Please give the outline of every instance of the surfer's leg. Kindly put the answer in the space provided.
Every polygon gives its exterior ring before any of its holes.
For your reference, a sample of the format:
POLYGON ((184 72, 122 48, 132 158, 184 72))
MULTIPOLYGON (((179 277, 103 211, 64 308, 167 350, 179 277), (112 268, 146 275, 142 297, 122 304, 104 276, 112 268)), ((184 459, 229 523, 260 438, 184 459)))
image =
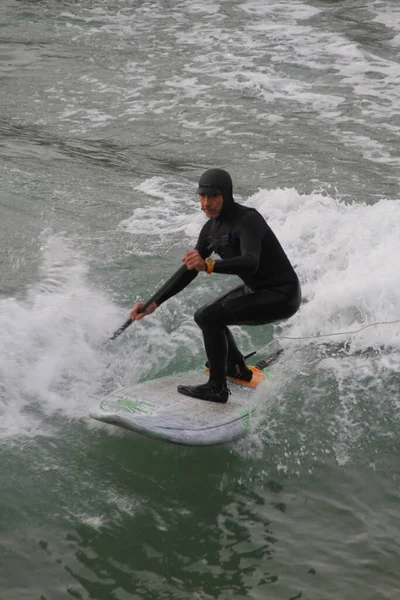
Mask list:
POLYGON ((233 321, 232 315, 225 309, 225 304, 228 300, 233 301, 247 293, 248 288, 241 286, 229 292, 214 302, 199 309, 194 316, 196 322, 202 330, 205 348, 208 360, 208 364, 210 372, 209 382, 220 388, 226 386, 226 375, 246 381, 250 381, 252 377, 252 371, 246 367, 244 358, 237 346, 232 333, 228 327, 233 321))
POLYGON ((262 325, 288 319, 296 313, 301 303, 301 293, 300 286, 292 285, 285 285, 287 286, 273 287, 244 294, 233 298, 226 297, 223 303, 225 311, 229 314, 231 319, 227 324, 246 325, 262 325))
POLYGON ((292 286, 262 290, 254 292, 245 286, 240 286, 222 296, 211 304, 201 307, 195 314, 195 320, 202 331, 210 370, 208 382, 215 391, 226 390, 227 360, 234 369, 233 376, 238 377, 236 366, 244 367, 243 379, 251 380, 251 371, 245 367, 244 359, 237 347, 228 325, 261 325, 287 318, 296 312, 300 304, 301 297, 299 288, 292 286))
POLYGON ((245 358, 238 348, 234 337, 230 329, 226 326, 225 331, 228 345, 227 358, 227 363, 226 372, 229 376, 246 381, 250 381, 252 377, 252 372, 246 365, 245 358))
MULTIPOLYGON (((219 316, 219 324, 225 324, 225 335, 227 342, 227 375, 249 381, 252 376, 251 370, 246 367, 245 360, 237 346, 228 325, 260 325, 286 319, 296 313, 300 305, 301 299, 300 285, 287 285, 254 292, 246 286, 238 287, 219 298, 211 305, 203 308, 199 311, 203 325, 201 325, 203 332, 207 328, 208 314, 212 311, 212 307, 219 306, 221 310, 214 309, 215 314, 219 316)), ((209 344, 212 352, 212 329, 209 334, 211 338, 209 344)), ((216 357, 212 359, 217 361, 216 357)))
POLYGON ((213 303, 201 307, 196 313, 194 319, 202 330, 206 354, 208 359, 207 364, 210 370, 209 382, 218 387, 226 386, 226 375, 246 381, 250 381, 252 377, 252 372, 246 365, 244 357, 237 346, 233 334, 227 326, 235 322, 232 314, 225 309, 226 304, 234 301, 247 295, 252 290, 242 285, 217 298, 213 303))
MULTIPOLYGON (((244 357, 237 345, 231 330, 226 325, 225 332, 228 346, 227 353, 227 365, 226 372, 229 376, 247 381, 250 381, 252 377, 252 372, 246 365, 244 357)), ((252 292, 247 286, 241 285, 216 299, 214 303, 218 303, 225 307, 226 302, 243 297, 252 292)), ((226 316, 224 321, 227 321, 226 316)))
POLYGON ((218 387, 226 387, 226 364, 228 353, 228 349, 227 328, 225 322, 225 312, 223 306, 217 303, 212 304, 204 306, 196 312, 194 317, 196 322, 201 329, 203 334, 204 344, 209 366, 209 381, 218 387))
POLYGON ((191 386, 178 385, 178 391, 183 394, 195 398, 221 403, 226 403, 230 393, 226 384, 226 359, 228 351, 228 345, 225 326, 222 319, 223 307, 216 304, 209 305, 197 311, 195 315, 196 322, 202 330, 205 348, 209 364, 209 380, 206 384, 191 386))

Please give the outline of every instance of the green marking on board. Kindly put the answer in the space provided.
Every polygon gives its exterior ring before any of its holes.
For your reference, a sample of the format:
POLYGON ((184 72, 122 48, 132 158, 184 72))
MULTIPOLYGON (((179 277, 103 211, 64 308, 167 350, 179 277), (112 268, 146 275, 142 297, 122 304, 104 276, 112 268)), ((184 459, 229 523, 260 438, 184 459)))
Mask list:
POLYGON ((241 422, 241 423, 245 432, 247 433, 249 432, 251 427, 250 424, 250 416, 249 411, 250 410, 246 409, 239 415, 241 422))
POLYGON ((110 399, 106 399, 101 405, 103 410, 115 410, 125 412, 131 412, 138 413, 147 414, 148 412, 147 408, 154 408, 155 405, 149 402, 140 402, 134 401, 123 396, 115 394, 110 399))
POLYGON ((142 402, 140 403, 135 401, 129 400, 121 400, 117 403, 121 406, 125 406, 129 408, 132 408, 139 411, 143 412, 143 406, 154 406, 150 403, 146 402, 142 402))

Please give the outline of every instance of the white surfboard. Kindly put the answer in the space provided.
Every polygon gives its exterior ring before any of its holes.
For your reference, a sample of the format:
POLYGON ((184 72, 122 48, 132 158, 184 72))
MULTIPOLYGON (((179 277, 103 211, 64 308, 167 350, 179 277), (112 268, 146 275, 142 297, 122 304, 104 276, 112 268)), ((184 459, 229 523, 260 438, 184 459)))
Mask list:
POLYGON ((255 387, 265 379, 264 371, 250 366, 253 371, 253 377, 250 384, 233 379, 229 383, 231 394, 226 404, 222 404, 190 398, 177 392, 177 385, 195 385, 206 381, 205 374, 197 371, 185 374, 163 377, 116 391, 103 400, 98 411, 90 414, 93 419, 171 443, 187 445, 212 445, 225 443, 241 437, 250 430, 250 416, 255 408, 255 387))

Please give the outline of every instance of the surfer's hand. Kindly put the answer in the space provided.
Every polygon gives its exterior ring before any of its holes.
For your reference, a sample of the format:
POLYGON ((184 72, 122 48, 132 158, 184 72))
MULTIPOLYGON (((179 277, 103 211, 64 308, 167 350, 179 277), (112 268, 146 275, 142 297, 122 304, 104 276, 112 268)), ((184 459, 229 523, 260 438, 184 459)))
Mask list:
POLYGON ((141 319, 155 311, 158 306, 156 302, 154 302, 143 312, 139 312, 141 308, 144 304, 144 302, 137 302, 132 309, 130 313, 130 317, 133 321, 137 320, 141 320, 141 319))
POLYGON ((198 271, 205 271, 205 263, 203 258, 202 258, 197 250, 193 250, 186 252, 182 260, 186 265, 188 270, 192 270, 194 269, 198 271))

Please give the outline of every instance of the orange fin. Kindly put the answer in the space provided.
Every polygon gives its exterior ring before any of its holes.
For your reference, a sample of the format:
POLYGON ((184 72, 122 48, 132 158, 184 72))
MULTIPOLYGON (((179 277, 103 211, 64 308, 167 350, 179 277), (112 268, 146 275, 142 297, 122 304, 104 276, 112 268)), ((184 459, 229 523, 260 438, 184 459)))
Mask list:
POLYGON ((253 373, 252 379, 250 381, 246 381, 227 376, 227 379, 232 381, 238 384, 253 388, 256 388, 266 377, 264 372, 256 367, 248 365, 247 366, 253 373))
MULTIPOLYGON (((248 381, 237 379, 233 377, 227 376, 227 379, 236 383, 240 385, 246 386, 252 388, 256 388, 262 381, 266 379, 266 376, 264 372, 256 367, 248 365, 246 365, 253 373, 252 380, 248 381)), ((208 367, 204 371, 209 372, 208 367)))

